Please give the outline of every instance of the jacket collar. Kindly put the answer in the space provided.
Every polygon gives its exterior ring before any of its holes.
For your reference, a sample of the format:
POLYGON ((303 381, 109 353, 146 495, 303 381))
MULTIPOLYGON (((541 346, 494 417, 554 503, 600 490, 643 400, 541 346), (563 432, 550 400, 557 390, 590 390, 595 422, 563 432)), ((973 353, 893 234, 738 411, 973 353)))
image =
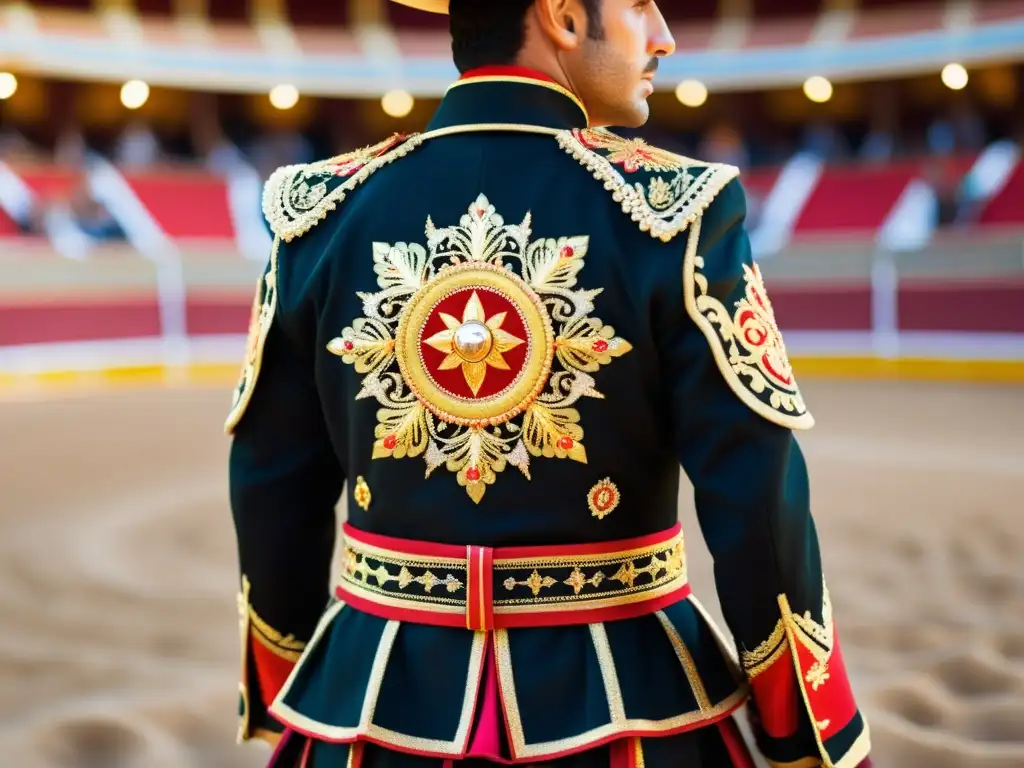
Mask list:
POLYGON ((517 124, 559 129, 584 128, 589 125, 589 117, 583 104, 575 95, 542 73, 527 68, 502 66, 469 71, 449 87, 427 129, 427 131, 473 124, 517 124))

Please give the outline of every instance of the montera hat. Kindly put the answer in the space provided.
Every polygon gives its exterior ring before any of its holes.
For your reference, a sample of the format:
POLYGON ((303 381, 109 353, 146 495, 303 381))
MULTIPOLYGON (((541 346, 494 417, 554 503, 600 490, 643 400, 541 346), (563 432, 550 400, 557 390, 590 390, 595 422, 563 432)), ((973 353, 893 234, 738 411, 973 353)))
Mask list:
POLYGON ((393 0, 394 2, 417 9, 442 14, 447 14, 449 4, 448 0, 393 0))

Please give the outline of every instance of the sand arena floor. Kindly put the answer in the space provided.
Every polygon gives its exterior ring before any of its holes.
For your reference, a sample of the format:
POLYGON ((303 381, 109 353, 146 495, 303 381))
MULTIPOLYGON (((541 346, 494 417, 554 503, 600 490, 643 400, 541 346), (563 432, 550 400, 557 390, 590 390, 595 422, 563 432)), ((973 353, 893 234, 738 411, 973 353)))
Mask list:
MULTIPOLYGON (((266 759, 263 749, 234 746, 237 655, 234 543, 226 497, 226 440, 219 431, 228 397, 223 388, 143 390, 0 400, 3 467, 0 545, 0 766, 109 768, 256 767, 266 759)), ((802 438, 810 462, 814 503, 839 628, 860 699, 872 723, 878 765, 884 768, 1006 768, 1024 766, 1024 486, 1024 389, 869 383, 805 382, 805 389, 820 426, 802 438)), ((692 581, 707 605, 715 605, 709 562, 683 488, 692 581)))

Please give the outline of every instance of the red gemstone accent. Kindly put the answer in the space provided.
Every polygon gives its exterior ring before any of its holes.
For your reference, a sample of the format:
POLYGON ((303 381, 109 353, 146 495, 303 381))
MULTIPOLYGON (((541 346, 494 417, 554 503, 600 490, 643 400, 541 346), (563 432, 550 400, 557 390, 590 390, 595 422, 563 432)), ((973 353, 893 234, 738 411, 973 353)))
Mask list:
POLYGON ((350 341, 345 341, 343 346, 346 351, 350 351, 354 349, 354 344, 350 341))
POLYGON ((565 451, 568 451, 572 449, 574 445, 574 440, 568 436, 564 436, 559 439, 557 444, 559 448, 565 451))
POLYGON ((565 259, 569 259, 573 257, 575 253, 574 248, 570 246, 566 245, 561 249, 560 254, 561 258, 565 259))
POLYGON ((470 482, 475 482, 479 481, 480 477, 480 472, 478 468, 474 467, 469 467, 466 472, 466 479, 470 482))
POLYGON ((397 443, 397 439, 394 434, 390 434, 384 438, 382 443, 384 448, 388 450, 392 450, 396 447, 397 443))
POLYGON ((602 339, 598 339, 593 343, 592 348, 595 352, 602 353, 608 350, 609 346, 608 342, 602 339))

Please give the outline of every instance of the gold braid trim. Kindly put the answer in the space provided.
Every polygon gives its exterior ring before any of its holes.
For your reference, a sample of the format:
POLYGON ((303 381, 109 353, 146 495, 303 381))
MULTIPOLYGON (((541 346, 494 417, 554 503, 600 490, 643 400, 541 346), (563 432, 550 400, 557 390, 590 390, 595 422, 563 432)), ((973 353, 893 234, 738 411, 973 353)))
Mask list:
POLYGON ((751 651, 743 650, 741 654, 742 667, 749 680, 754 679, 774 664, 784 653, 788 646, 785 629, 782 620, 779 620, 768 638, 751 651))
POLYGON ((272 627, 256 614, 250 605, 248 609, 251 622, 252 636, 263 646, 276 655, 293 663, 298 661, 306 644, 297 640, 292 634, 284 635, 272 627))
MULTIPOLYGON (((692 169, 686 165, 689 160, 680 156, 670 156, 676 159, 675 175, 667 178, 655 176, 649 180, 650 186, 648 192, 640 182, 632 184, 618 171, 610 160, 584 143, 580 136, 571 131, 563 131, 557 137, 559 145, 604 184, 627 215, 654 238, 669 242, 684 231, 699 218, 728 183, 739 176, 739 168, 722 164, 712 164, 692 169), (668 191, 675 187, 679 188, 678 194, 668 191)), ((670 169, 669 153, 654 152, 652 148, 646 151, 659 161, 638 162, 637 168, 670 169)), ((605 142, 613 135, 606 131, 587 133, 605 142)))

